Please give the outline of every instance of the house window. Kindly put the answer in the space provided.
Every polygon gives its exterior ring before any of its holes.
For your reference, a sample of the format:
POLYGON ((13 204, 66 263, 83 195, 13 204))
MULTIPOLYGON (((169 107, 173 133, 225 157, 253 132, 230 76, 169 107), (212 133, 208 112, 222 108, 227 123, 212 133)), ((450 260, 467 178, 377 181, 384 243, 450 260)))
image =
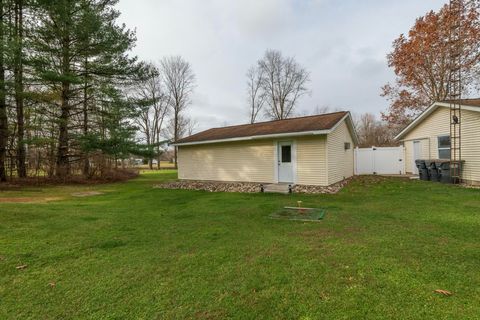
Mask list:
POLYGON ((444 136, 439 136, 438 139, 438 153, 439 159, 450 159, 451 153, 451 141, 450 136, 446 135, 444 136))
POLYGON ((289 145, 285 145, 281 146, 281 151, 282 157, 281 159, 282 163, 290 163, 291 161, 291 146, 289 145))

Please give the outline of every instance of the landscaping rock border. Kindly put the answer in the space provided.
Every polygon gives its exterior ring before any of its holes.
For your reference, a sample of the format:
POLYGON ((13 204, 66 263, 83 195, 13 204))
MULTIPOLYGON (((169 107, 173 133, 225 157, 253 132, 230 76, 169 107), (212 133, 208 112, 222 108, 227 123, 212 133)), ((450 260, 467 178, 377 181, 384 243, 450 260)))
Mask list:
POLYGON ((259 193, 261 190, 261 184, 257 183, 231 182, 232 183, 224 182, 195 181, 187 180, 179 181, 165 183, 153 186, 154 188, 167 189, 172 189, 193 190, 213 192, 230 192, 253 193, 259 193))
MULTIPOLYGON (((257 193, 261 192, 261 183, 235 182, 218 182, 202 181, 182 180, 155 185, 154 188, 165 189, 171 189, 192 190, 214 192, 228 192, 251 193, 257 193)), ((348 184, 351 180, 351 178, 337 183, 331 186, 326 187, 307 185, 294 185, 292 189, 293 193, 310 194, 336 194, 348 184)))
POLYGON ((342 190, 352 179, 353 178, 349 178, 341 181, 330 186, 325 187, 321 186, 307 185, 294 185, 292 189, 293 193, 310 194, 335 194, 342 190))
POLYGON ((461 187, 469 189, 480 189, 480 185, 463 184, 460 184, 461 187))

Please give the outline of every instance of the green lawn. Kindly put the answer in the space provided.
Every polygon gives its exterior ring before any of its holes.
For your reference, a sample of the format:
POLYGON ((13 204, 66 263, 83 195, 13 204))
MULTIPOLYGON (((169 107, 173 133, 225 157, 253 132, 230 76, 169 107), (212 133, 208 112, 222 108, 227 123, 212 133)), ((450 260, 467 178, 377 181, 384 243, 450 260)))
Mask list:
POLYGON ((417 181, 369 178, 356 180, 337 195, 306 196, 302 195, 231 194, 153 189, 152 185, 162 180, 175 179, 175 171, 147 173, 129 183, 94 186, 31 188, 21 191, 0 191, 0 198, 32 198, 33 203, 0 203, 0 319, 61 319, 76 318, 99 319, 360 319, 478 319, 480 315, 480 191, 417 181), (295 205, 300 199, 306 207, 326 207, 327 213, 323 221, 310 223, 268 219, 271 213, 286 205, 295 205), (98 189, 106 194, 82 198, 71 197, 70 193, 98 189), (448 298, 433 292, 437 289, 449 290, 454 294, 448 298), (23 271, 15 268, 20 265, 28 265, 23 271))

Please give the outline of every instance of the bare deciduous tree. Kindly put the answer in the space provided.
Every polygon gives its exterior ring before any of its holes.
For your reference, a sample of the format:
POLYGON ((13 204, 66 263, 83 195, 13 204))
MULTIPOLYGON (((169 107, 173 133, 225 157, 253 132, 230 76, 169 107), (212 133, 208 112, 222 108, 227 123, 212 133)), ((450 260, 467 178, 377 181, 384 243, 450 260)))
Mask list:
POLYGON ((259 115, 262 110, 265 103, 266 94, 262 90, 262 78, 263 74, 261 69, 257 67, 253 66, 248 70, 247 75, 248 99, 250 107, 249 112, 250 119, 250 123, 255 123, 259 115))
MULTIPOLYGON (((161 75, 158 67, 153 64, 147 64, 147 75, 145 79, 139 83, 136 89, 136 94, 140 100, 141 110, 138 118, 134 120, 139 127, 141 132, 144 134, 147 144, 154 147, 156 151, 157 161, 157 169, 160 169, 160 162, 162 138, 163 126, 165 118, 169 110, 170 97, 165 90, 161 75)), ((153 159, 149 159, 149 166, 151 170, 153 167, 153 159)))
POLYGON ((185 129, 186 136, 189 136, 194 134, 197 129, 198 125, 198 121, 196 119, 190 118, 186 118, 184 123, 183 125, 185 129))
POLYGON ((272 50, 267 50, 264 57, 258 61, 255 72, 260 78, 260 87, 257 93, 256 97, 264 97, 267 107, 265 111, 266 116, 274 120, 286 119, 292 116, 295 108, 300 97, 304 95, 308 92, 306 85, 309 80, 309 73, 302 67, 291 57, 283 57, 280 51, 272 50))
MULTIPOLYGON (((170 103, 169 103, 172 114, 173 126, 173 130, 171 138, 175 141, 180 138, 180 132, 182 129, 181 117, 183 112, 191 102, 190 97, 195 86, 195 76, 189 63, 179 56, 163 58, 161 64, 161 71, 166 88, 170 103)), ((177 169, 177 148, 175 148, 175 166, 177 169)))
POLYGON ((333 107, 329 105, 325 105, 321 106, 317 105, 316 107, 311 110, 305 110, 299 113, 298 112, 298 116, 303 116, 318 115, 330 113, 340 112, 345 110, 345 108, 333 107))
POLYGON ((386 123, 376 119, 375 115, 369 113, 365 113, 360 116, 356 122, 356 126, 359 138, 359 147, 370 147, 374 146, 381 147, 385 147, 398 145, 394 139, 395 133, 395 129, 390 126, 386 123))
MULTIPOLYGON (((188 136, 193 135, 197 129, 198 123, 195 119, 191 118, 186 115, 182 114, 178 120, 178 139, 188 136)), ((171 118, 168 122, 163 132, 165 136, 173 137, 175 128, 175 119, 171 118)))

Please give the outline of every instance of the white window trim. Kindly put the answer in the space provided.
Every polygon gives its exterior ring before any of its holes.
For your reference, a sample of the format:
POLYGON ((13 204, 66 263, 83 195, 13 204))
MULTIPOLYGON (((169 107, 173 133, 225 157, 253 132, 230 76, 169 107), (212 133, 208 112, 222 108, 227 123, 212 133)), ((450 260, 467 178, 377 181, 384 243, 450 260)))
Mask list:
POLYGON ((439 160, 440 158, 440 150, 449 150, 451 153, 451 139, 449 134, 442 134, 437 136, 437 156, 439 160), (440 147, 439 143, 439 139, 443 137, 449 137, 450 139, 450 147, 440 147))
POLYGON ((273 141, 274 154, 273 161, 274 179, 273 183, 278 183, 279 178, 278 177, 278 141, 273 141))

